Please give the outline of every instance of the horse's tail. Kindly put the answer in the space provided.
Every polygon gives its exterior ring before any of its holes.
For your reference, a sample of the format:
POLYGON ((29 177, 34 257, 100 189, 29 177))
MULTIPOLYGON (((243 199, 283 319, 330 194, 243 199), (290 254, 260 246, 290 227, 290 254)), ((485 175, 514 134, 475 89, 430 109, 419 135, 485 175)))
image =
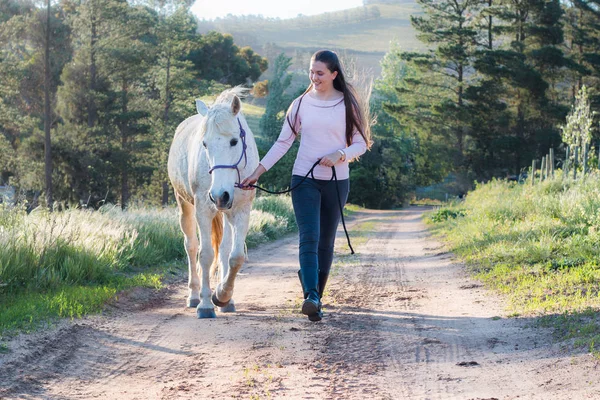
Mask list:
POLYGON ((223 217, 221 213, 217 213, 212 221, 212 228, 211 241, 214 253, 214 257, 213 262, 210 269, 210 276, 216 276, 219 266, 219 249, 223 236, 223 217))

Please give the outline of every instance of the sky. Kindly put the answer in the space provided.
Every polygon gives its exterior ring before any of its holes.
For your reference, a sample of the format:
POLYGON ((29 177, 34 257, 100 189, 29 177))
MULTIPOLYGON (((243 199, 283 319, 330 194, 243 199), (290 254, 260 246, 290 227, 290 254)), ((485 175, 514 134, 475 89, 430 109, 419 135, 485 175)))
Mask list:
POLYGON ((219 17, 224 17, 228 14, 239 15, 262 15, 265 17, 278 17, 282 19, 291 18, 295 17, 299 14, 310 15, 320 14, 326 12, 335 11, 362 6, 363 0, 252 0, 196 0, 191 9, 194 14, 200 19, 213 19, 219 17))

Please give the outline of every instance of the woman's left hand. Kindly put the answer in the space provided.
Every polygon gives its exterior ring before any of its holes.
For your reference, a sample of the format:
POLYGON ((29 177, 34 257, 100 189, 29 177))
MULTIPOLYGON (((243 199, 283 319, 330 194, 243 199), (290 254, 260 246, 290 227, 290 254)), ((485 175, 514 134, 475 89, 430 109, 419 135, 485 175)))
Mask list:
POLYGON ((323 157, 322 158, 319 164, 323 166, 330 167, 334 166, 341 158, 341 156, 340 152, 336 151, 336 152, 331 153, 323 157))

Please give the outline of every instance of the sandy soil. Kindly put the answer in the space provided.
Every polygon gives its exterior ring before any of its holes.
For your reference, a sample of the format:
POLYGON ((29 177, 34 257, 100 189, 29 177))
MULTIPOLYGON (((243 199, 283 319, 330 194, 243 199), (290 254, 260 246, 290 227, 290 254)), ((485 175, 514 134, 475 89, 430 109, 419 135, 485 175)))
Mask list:
MULTIPOLYGON (((368 211, 355 216, 352 225, 368 221, 365 241, 357 247, 358 256, 342 257, 325 298, 326 316, 321 323, 311 323, 298 312, 301 295, 296 275, 297 259, 296 237, 292 236, 252 251, 235 286, 236 314, 219 314, 215 320, 198 320, 194 309, 185 308, 186 286, 182 281, 157 294, 141 291, 128 293, 102 315, 64 323, 49 331, 20 336, 10 343, 10 353, 0 355, 0 398, 49 399, 259 399, 290 398, 319 399, 600 399, 598 361, 585 352, 574 352, 552 342, 550 332, 532 327, 530 318, 507 318, 502 300, 467 277, 462 266, 431 237, 420 219, 424 208, 411 208, 399 211, 368 211)), ((345 241, 341 233, 338 243, 345 241)))

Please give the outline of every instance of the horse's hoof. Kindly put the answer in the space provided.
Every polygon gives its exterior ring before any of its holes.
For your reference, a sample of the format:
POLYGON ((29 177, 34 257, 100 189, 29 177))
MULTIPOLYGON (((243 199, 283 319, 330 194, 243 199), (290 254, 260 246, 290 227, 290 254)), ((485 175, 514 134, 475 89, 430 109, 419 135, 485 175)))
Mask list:
POLYGON ((225 302, 223 302, 219 301, 216 295, 216 292, 213 292, 212 297, 212 302, 215 306, 222 307, 226 307, 229 303, 229 301, 225 302))
POLYGON ((198 299, 188 298, 187 303, 187 307, 192 308, 196 308, 200 302, 200 299, 198 299))
POLYGON ((199 319, 212 318, 216 318, 216 314, 214 309, 213 308, 205 309, 199 309, 201 308, 197 309, 197 316, 199 319))
POLYGON ((230 300, 229 304, 224 307, 221 307, 219 308, 220 312, 225 313, 233 313, 236 311, 235 304, 231 301, 230 300))

